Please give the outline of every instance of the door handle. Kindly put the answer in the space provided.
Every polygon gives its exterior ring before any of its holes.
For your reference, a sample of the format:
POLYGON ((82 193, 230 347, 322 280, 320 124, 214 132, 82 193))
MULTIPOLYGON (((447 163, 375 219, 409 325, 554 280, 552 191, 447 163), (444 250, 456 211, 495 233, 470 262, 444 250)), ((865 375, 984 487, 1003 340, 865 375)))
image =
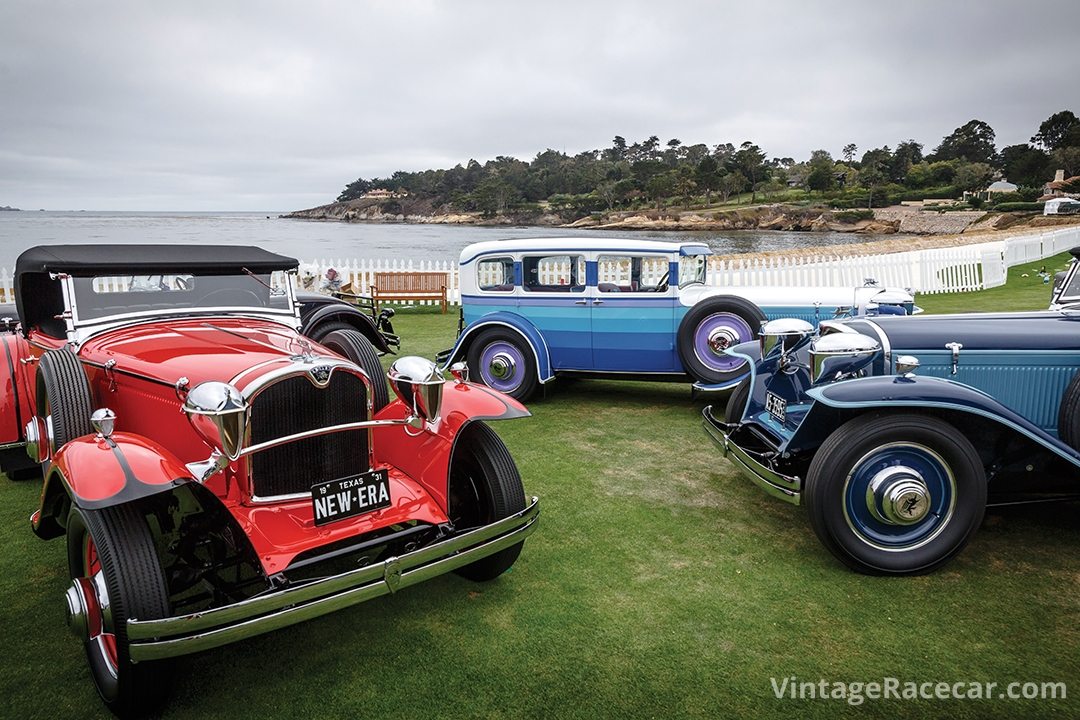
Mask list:
POLYGON ((588 301, 584 299, 579 299, 581 300, 576 300, 574 304, 577 305, 585 305, 588 301))
POLYGON ((603 304, 604 301, 601 299, 593 299, 593 304, 596 305, 603 304))

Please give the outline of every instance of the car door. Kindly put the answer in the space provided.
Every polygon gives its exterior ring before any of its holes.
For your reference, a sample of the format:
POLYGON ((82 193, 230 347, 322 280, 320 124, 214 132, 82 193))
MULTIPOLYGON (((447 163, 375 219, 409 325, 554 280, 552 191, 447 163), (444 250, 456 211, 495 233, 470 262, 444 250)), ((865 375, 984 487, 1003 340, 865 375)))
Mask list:
POLYGON ((597 371, 635 373, 667 373, 679 371, 675 348, 675 312, 677 285, 668 281, 671 264, 668 254, 632 253, 613 252, 596 254, 596 285, 589 288, 592 314, 592 362, 597 371))
POLYGON ((528 253, 522 256, 522 292, 518 311, 531 321, 540 332, 547 346, 552 366, 555 370, 590 370, 592 361, 591 320, 591 302, 586 293, 586 262, 583 253, 528 253))

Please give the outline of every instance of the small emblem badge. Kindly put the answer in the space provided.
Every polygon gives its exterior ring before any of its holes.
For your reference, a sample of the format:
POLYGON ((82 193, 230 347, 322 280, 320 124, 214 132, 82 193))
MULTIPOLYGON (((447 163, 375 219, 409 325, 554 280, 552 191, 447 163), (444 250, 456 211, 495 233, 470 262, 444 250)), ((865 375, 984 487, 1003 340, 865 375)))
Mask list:
POLYGON ((314 382, 319 385, 323 385, 327 384, 334 366, 328 365, 319 365, 311 368, 308 371, 314 382))

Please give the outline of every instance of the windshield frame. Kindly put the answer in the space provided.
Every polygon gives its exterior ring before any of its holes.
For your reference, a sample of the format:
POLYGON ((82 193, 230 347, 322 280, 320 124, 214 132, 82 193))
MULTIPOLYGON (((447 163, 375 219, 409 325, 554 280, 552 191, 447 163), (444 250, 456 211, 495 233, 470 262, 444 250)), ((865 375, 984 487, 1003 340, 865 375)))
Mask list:
MULTIPOLYGON (((56 275, 62 289, 65 311, 63 315, 69 341, 78 347, 91 337, 105 331, 136 324, 170 318, 195 318, 229 316, 259 318, 283 324, 295 329, 302 326, 295 289, 296 269, 279 271, 285 273, 284 292, 285 307, 259 307, 226 304, 222 305, 177 307, 156 309, 144 309, 85 317, 79 312, 80 298, 85 299, 86 281, 92 283, 99 277, 117 277, 113 276, 76 277, 66 274, 56 275)), ((181 273, 186 276, 193 276, 197 279, 199 275, 192 273, 181 273)), ((261 282, 261 278, 255 277, 255 282, 261 282)))

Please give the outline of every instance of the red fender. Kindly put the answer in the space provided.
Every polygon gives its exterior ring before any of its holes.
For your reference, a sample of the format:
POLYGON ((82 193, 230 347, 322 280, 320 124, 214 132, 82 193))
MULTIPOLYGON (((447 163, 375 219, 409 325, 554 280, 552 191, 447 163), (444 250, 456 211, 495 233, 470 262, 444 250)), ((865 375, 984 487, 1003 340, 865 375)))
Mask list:
MULTIPOLYGON (((434 425, 428 424, 424 431, 418 431, 406 426, 379 427, 373 430, 376 462, 384 462, 399 468, 422 485, 444 512, 448 512, 448 489, 449 467, 455 439, 470 421, 510 419, 531 416, 530 412, 517 400, 483 385, 448 381, 444 386, 440 420, 434 425)), ((409 414, 404 402, 394 401, 376 415, 376 419, 403 419, 409 414)))
POLYGON ((23 429, 25 425, 34 414, 32 392, 26 378, 26 366, 22 361, 29 357, 28 349, 25 341, 21 336, 14 334, 0 335, 0 342, 4 346, 0 350, 0 415, 0 445, 12 445, 23 441, 23 429))
POLYGON ((116 433, 108 439, 90 435, 69 442, 58 451, 47 472, 39 509, 31 518, 33 530, 41 537, 54 537, 64 532, 57 516, 62 504, 56 501, 66 494, 79 508, 96 509, 126 503, 169 490, 195 480, 186 466, 164 447, 142 436, 129 433, 116 433))

